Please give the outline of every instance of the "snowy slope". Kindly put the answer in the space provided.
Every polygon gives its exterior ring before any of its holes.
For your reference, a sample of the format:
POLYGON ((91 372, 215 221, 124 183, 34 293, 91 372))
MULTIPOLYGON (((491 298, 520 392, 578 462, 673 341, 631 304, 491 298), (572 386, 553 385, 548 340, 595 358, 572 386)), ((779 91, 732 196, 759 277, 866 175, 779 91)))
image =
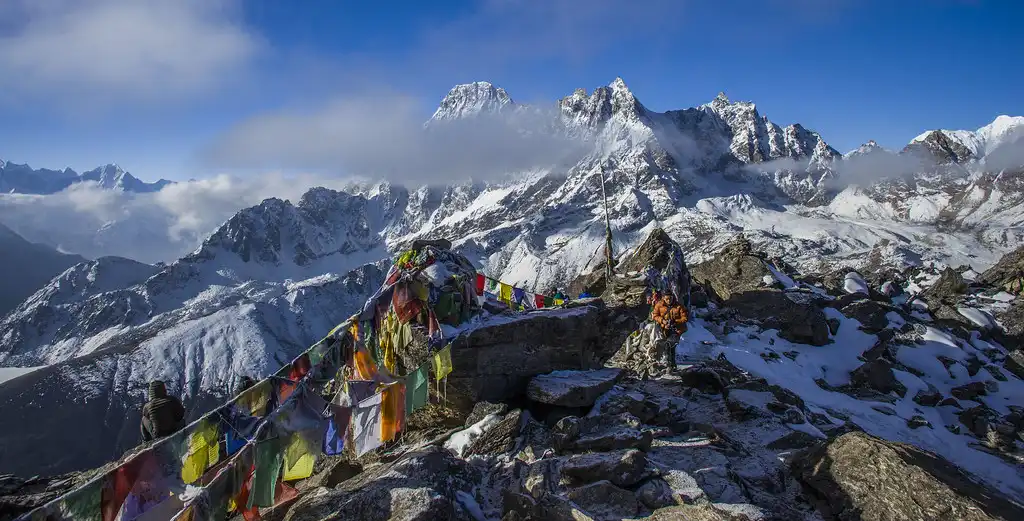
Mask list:
POLYGON ((224 397, 243 374, 260 378, 280 367, 362 306, 365 299, 383 283, 385 250, 379 232, 382 217, 374 214, 377 201, 325 189, 313 189, 296 204, 274 199, 244 210, 227 221, 194 252, 167 266, 153 266, 111 256, 72 266, 0 321, 0 364, 9 367, 47 366, 12 380, 0 387, 0 412, 27 427, 0 434, 0 457, 4 471, 25 473, 56 472, 100 464, 137 443, 137 413, 148 380, 163 379, 175 393, 185 397, 192 418, 198 416, 224 397), (73 434, 54 426, 57 421, 85 426, 73 434), (59 457, 44 447, 62 446, 59 457))

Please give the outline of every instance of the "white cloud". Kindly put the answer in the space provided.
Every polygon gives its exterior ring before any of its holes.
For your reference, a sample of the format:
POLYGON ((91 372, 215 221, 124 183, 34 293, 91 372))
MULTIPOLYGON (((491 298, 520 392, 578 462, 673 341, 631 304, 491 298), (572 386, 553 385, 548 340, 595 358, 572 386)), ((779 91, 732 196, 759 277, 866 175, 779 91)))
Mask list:
POLYGON ((53 195, 0 195, 0 221, 30 241, 49 244, 66 252, 77 253, 89 258, 111 255, 122 256, 145 262, 172 261, 192 251, 220 225, 241 209, 258 204, 266 198, 276 197, 296 202, 311 186, 343 187, 346 181, 312 176, 287 176, 268 174, 242 178, 222 175, 207 179, 171 185, 156 193, 136 194, 99 188, 91 183, 76 184, 64 191, 53 195))
POLYGON ((549 127, 554 120, 552 113, 539 110, 522 110, 507 116, 487 116, 448 122, 424 130, 422 113, 411 97, 373 95, 336 99, 312 110, 292 110, 258 116, 239 124, 213 144, 206 154, 206 159, 219 166, 237 168, 310 170, 418 184, 447 183, 468 179, 493 180, 511 173, 560 164, 573 164, 581 150, 578 142, 551 134, 549 127))
POLYGON ((12 91, 18 96, 60 96, 62 100, 77 99, 91 102, 136 100, 161 101, 202 94, 238 73, 256 56, 260 43, 237 21, 235 5, 228 0, 9 0, 0 13, 0 41, 0 88, 12 91))

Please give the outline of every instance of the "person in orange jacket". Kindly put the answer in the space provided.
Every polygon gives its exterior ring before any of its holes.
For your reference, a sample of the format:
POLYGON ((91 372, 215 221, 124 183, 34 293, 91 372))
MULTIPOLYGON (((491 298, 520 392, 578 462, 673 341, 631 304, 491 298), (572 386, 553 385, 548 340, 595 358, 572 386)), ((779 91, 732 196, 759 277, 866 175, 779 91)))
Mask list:
POLYGON ((655 300, 652 312, 652 320, 659 325, 666 334, 676 334, 680 335, 687 331, 688 314, 686 308, 681 304, 676 302, 673 296, 669 293, 659 295, 655 294, 655 300))

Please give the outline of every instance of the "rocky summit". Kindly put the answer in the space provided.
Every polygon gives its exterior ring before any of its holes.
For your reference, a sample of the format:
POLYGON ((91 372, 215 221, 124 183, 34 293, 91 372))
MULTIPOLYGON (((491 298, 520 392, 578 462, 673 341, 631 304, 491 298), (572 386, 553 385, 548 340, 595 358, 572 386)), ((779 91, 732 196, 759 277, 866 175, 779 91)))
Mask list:
MULTIPOLYGON (((500 309, 459 329, 450 348, 454 371, 443 389, 430 385, 431 404, 409 415, 403 439, 357 459, 350 452, 318 458, 313 476, 296 483, 297 496, 262 512, 263 518, 303 521, 338 519, 395 520, 669 520, 754 521, 777 520, 1024 520, 1024 384, 1019 347, 1005 343, 1013 324, 1006 317, 1014 302, 1000 281, 956 271, 910 269, 891 279, 847 270, 825 277, 805 276, 741 240, 677 277, 690 280, 691 318, 686 332, 670 345, 673 363, 666 364, 629 333, 643 329, 649 308, 635 275, 648 269, 665 270, 679 246, 656 230, 640 249, 617 260, 615 277, 604 281, 602 268, 579 279, 596 293, 562 308, 514 312, 500 309), (961 318, 943 317, 947 307, 961 318)), ((0 477, 0 514, 9 518, 89 478, 94 470, 47 478, 0 477)), ((407 347, 396 353, 399 372, 424 363, 428 339, 416 333, 407 347)))

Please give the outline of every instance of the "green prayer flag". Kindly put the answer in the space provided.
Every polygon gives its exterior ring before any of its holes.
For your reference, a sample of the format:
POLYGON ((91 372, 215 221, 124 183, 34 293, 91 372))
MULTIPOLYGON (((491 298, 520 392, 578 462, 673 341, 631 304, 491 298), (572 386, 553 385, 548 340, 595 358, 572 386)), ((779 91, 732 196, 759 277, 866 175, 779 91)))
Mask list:
POLYGON ((416 410, 426 405, 428 401, 428 365, 424 364, 411 373, 406 378, 405 411, 407 416, 416 410))
POLYGON ((282 465, 283 457, 280 445, 280 439, 276 437, 257 443, 255 453, 255 468, 247 507, 251 509, 253 506, 266 507, 274 506, 275 501, 275 491, 282 465))
POLYGON ((554 304, 554 300, 553 298, 548 296, 544 296, 544 307, 552 307, 554 304))

